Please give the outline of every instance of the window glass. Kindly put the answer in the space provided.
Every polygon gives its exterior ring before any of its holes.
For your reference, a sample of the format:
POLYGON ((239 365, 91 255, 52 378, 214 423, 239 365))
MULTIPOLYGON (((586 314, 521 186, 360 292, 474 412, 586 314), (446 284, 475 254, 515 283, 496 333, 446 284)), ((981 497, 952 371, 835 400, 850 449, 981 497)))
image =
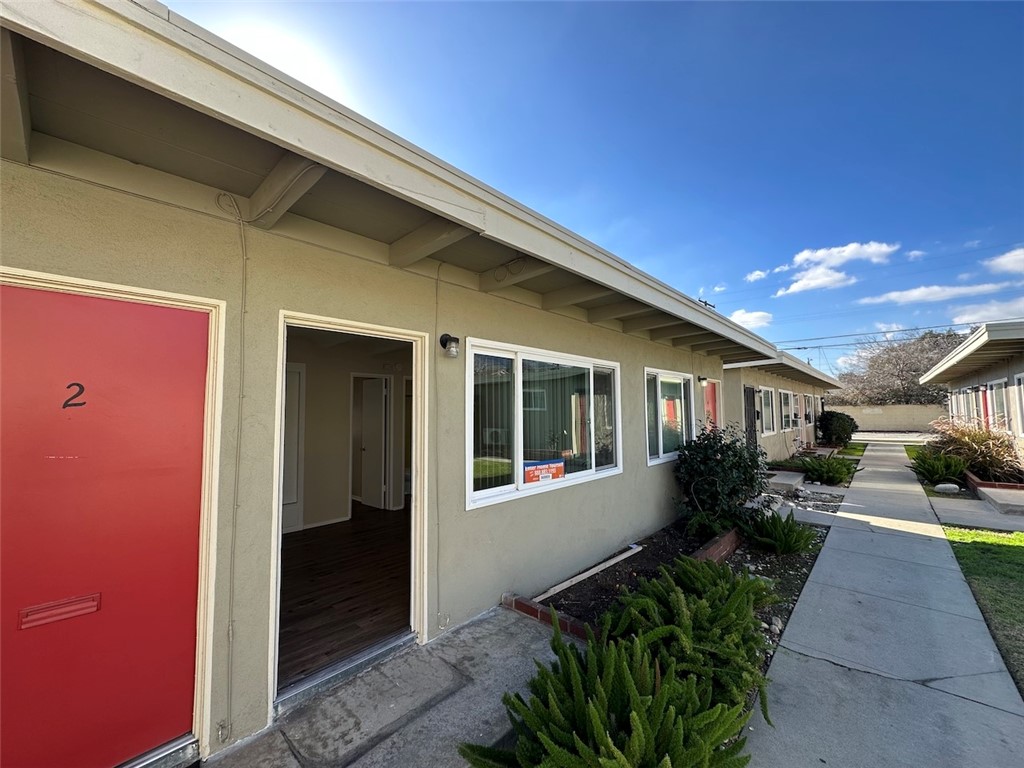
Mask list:
POLYGON ((775 431, 774 389, 764 388, 761 393, 762 407, 762 433, 771 433, 775 431))
POLYGON ((660 456, 659 431, 658 386, 658 378, 656 374, 648 373, 646 377, 647 428, 648 440, 648 457, 653 458, 660 456))
POLYGON ((539 390, 544 392, 545 409, 523 409, 523 459, 527 482, 552 479, 592 468, 589 419, 590 399, 590 370, 583 367, 524 359, 522 371, 524 390, 539 390))
POLYGON ((615 372, 611 369, 595 367, 593 375, 594 398, 593 411, 595 453, 595 465, 598 469, 617 466, 615 431, 616 413, 615 388, 615 372))
POLYGON ((792 410, 791 393, 786 391, 780 391, 780 412, 782 429, 785 431, 793 428, 792 417, 792 410))
POLYGON ((992 401, 992 412, 993 428, 1003 430, 1007 429, 1005 386, 1005 382, 998 382, 993 384, 989 385, 992 401))
POLYGON ((678 451, 683 441, 683 389, 681 380, 675 380, 661 377, 661 396, 660 400, 662 427, 662 454, 678 451))
POLYGON ((474 359, 473 428, 473 490, 482 490, 511 485, 514 481, 514 467, 513 463, 514 435, 515 368, 514 359, 491 355, 477 354, 474 359))

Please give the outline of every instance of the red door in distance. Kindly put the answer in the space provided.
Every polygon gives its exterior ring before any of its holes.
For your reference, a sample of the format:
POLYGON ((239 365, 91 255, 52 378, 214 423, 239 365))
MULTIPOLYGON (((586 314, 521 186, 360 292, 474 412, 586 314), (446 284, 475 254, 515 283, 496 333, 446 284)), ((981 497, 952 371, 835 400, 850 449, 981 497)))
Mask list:
POLYGON ((4 285, 0 289, 0 616, 0 650, 2 654, 0 762, 5 768, 87 768, 116 765, 191 732, 195 683, 197 590, 209 318, 206 312, 4 285))

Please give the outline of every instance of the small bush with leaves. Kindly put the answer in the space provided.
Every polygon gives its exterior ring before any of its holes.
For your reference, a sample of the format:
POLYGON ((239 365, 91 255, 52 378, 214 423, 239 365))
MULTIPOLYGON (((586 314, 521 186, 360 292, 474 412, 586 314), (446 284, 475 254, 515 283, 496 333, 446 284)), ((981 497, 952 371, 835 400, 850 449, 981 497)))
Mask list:
POLYGON ((934 486, 944 482, 962 483, 968 466, 966 459, 959 456, 941 453, 934 449, 924 448, 917 453, 912 461, 911 467, 921 481, 934 486))
POLYGON ((801 524, 795 520, 794 514, 791 510, 785 518, 775 512, 755 519, 743 527, 744 535, 751 544, 761 549, 782 555, 808 552, 817 539, 813 528, 801 524))
POLYGON ((740 735, 749 715, 743 714, 743 706, 709 705, 708 686, 693 676, 679 677, 673 661, 663 666, 642 640, 632 638, 611 642, 596 640, 591 633, 585 651, 563 641, 557 627, 551 645, 558 659, 549 666, 538 663, 538 673, 529 683, 529 703, 519 693, 502 698, 517 736, 515 751, 468 744, 459 745, 460 755, 476 768, 687 768, 691 767, 742 768, 750 759, 741 753, 746 741, 740 735))
POLYGON ((1019 483, 1024 482, 1024 466, 1009 433, 992 431, 976 423, 953 422, 947 419, 942 419, 930 424, 936 434, 928 443, 929 448, 945 455, 956 456, 965 460, 969 470, 982 480, 992 482, 1004 482, 1019 483))
POLYGON ((771 601, 769 588, 763 581, 744 574, 734 575, 728 566, 679 557, 672 568, 661 567, 662 575, 654 580, 642 579, 636 590, 619 598, 619 603, 602 620, 603 631, 613 638, 638 637, 651 648, 663 665, 674 662, 680 674, 691 674, 710 683, 710 704, 741 705, 750 690, 757 688, 761 694, 762 710, 768 720, 764 677, 760 667, 766 645, 753 609, 771 601))
POLYGON ((800 459, 800 464, 807 480, 828 485, 842 485, 849 482, 857 470, 856 464, 844 458, 831 454, 824 457, 806 457, 800 459))
POLYGON ((850 415, 841 412, 825 410, 818 417, 817 427, 822 443, 829 446, 846 447, 850 441, 854 432, 858 429, 858 424, 850 415))
POLYGON ((679 513, 687 522, 687 530, 696 535, 714 535, 732 528, 752 513, 744 504, 761 496, 769 489, 765 469, 765 453, 761 448, 747 445, 746 437, 733 428, 723 429, 713 426, 706 427, 692 440, 681 446, 674 468, 674 474, 682 495, 677 501, 679 513))

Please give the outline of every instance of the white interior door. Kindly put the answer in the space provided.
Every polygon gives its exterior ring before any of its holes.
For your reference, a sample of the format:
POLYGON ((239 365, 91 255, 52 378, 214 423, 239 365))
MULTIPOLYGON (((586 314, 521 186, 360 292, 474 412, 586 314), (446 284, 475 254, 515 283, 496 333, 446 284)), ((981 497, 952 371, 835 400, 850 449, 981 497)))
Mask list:
POLYGON ((305 395, 305 365, 290 363, 286 365, 284 431, 282 464, 283 468, 282 487, 282 531, 287 533, 303 529, 302 493, 303 477, 303 459, 302 440, 304 429, 305 395))
POLYGON ((362 426, 362 441, 361 494, 362 502, 368 506, 383 509, 386 505, 386 431, 387 385, 386 379, 373 378, 361 380, 362 400, 361 422, 362 426))

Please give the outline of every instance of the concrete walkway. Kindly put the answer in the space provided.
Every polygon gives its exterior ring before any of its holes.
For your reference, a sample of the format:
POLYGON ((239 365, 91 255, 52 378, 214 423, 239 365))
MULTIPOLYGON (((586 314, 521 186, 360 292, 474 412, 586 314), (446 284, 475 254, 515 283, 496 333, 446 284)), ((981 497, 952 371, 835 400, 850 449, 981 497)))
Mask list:
POLYGON ((872 443, 837 515, 801 512, 798 517, 833 526, 787 626, 769 670, 769 709, 776 727, 767 726, 756 711, 747 732, 752 767, 859 768, 863 766, 1018 766, 1024 764, 1024 704, 1004 665, 925 494, 908 468, 902 445, 872 443))

